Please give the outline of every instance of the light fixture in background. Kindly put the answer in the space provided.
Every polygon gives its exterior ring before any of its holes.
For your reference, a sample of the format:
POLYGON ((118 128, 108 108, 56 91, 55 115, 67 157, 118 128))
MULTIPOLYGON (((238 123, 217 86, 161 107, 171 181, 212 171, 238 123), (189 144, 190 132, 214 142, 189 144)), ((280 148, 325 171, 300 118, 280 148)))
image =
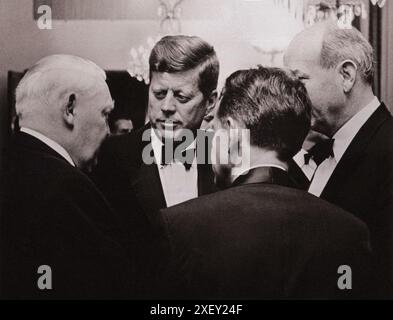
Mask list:
MULTIPOLYGON (((321 20, 336 19, 341 27, 350 28, 352 25, 353 20, 357 17, 367 18, 368 14, 366 6, 369 1, 367 0, 273 0, 276 6, 285 6, 297 19, 301 13, 301 15, 306 26, 312 25, 321 20), (303 8, 302 12, 300 13, 299 5, 303 8)), ((371 4, 382 8, 385 4, 387 0, 370 0, 371 4)))
MULTIPOLYGON (((360 17, 364 19, 368 17, 367 7, 369 0, 272 0, 276 7, 283 8, 290 13, 292 18, 302 23, 304 27, 311 26, 319 21, 331 19, 335 20, 340 27, 345 28, 351 28, 355 18, 360 17)), ((261 35, 260 39, 252 42, 253 47, 261 54, 270 56, 272 65, 276 64, 277 57, 282 55, 290 40, 290 39, 281 38, 271 39, 268 41, 261 35)), ((373 5, 378 5, 381 9, 387 0, 370 0, 373 5)), ((243 0, 246 1, 265 1, 263 0, 243 0)))
POLYGON ((258 12, 256 12, 252 19, 258 22, 248 31, 252 36, 248 41, 252 46, 261 56, 261 60, 264 64, 277 67, 282 66, 282 58, 284 52, 292 38, 299 32, 304 29, 304 4, 303 0, 253 0, 260 3, 252 6, 254 10, 265 11, 258 16, 258 12))
MULTIPOLYGON (((312 25, 321 20, 333 19, 337 21, 338 25, 343 28, 351 28, 353 22, 356 17, 360 17, 364 19, 368 17, 367 6, 369 0, 304 0, 305 8, 305 25, 308 26, 312 25)), ((378 5, 381 9, 387 1, 385 0, 370 0, 373 5, 378 5)))
MULTIPOLYGON (((373 5, 377 5, 382 8, 387 0, 231 0, 242 2, 258 2, 269 10, 273 10, 272 6, 276 7, 277 10, 269 28, 275 28, 276 22, 280 25, 279 29, 283 29, 283 23, 288 23, 288 25, 296 27, 287 28, 288 32, 277 36, 269 34, 268 36, 264 33, 266 29, 260 28, 252 28, 256 30, 245 30, 244 39, 252 45, 260 54, 268 56, 272 65, 280 65, 278 61, 283 53, 295 31, 311 25, 319 21, 329 19, 333 19, 337 20, 338 24, 344 28, 351 27, 354 19, 358 16, 364 18, 368 16, 367 10, 369 1, 373 5), (253 39, 245 39, 250 36, 253 39)), ((130 75, 140 81, 144 81, 147 85, 149 82, 149 70, 148 59, 151 51, 157 41, 164 35, 181 33, 181 20, 182 10, 181 5, 185 0, 157 0, 157 14, 160 20, 160 33, 155 36, 148 37, 145 44, 130 49, 130 57, 127 69, 130 75)), ((246 26, 248 23, 240 21, 242 26, 246 26)), ((186 0, 189 1, 199 1, 197 0, 186 0)))
POLYGON ((154 46, 163 36, 167 35, 180 34, 181 32, 181 21, 180 21, 182 10, 180 6, 184 0, 159 0, 158 3, 157 16, 161 19, 160 24, 160 33, 156 36, 147 37, 146 44, 138 46, 138 48, 132 47, 129 53, 130 57, 127 70, 131 76, 135 78, 139 81, 144 81, 146 85, 150 83, 149 74, 149 64, 148 62, 150 53, 154 46))
POLYGON ((161 19, 160 27, 162 35, 175 34, 179 34, 181 31, 181 24, 180 20, 182 12, 180 5, 184 0, 160 0, 160 5, 158 9, 158 15, 161 19))

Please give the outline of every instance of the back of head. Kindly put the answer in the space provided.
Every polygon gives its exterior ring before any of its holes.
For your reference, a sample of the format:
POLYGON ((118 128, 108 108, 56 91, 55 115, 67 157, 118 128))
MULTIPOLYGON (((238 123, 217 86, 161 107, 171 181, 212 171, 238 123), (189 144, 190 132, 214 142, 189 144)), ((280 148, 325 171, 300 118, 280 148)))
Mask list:
POLYGON ((75 94, 88 94, 97 87, 99 81, 105 81, 106 77, 105 72, 94 63, 76 56, 66 55, 52 55, 42 59, 29 69, 18 86, 16 92, 16 110, 21 126, 27 123, 33 122, 39 126, 42 121, 49 126, 49 120, 52 120, 54 125, 59 119, 55 119, 59 113, 62 99, 67 92, 75 92, 75 94))
POLYGON ((156 44, 151 53, 149 61, 150 69, 150 76, 152 72, 169 73, 183 72, 198 68, 199 72, 199 88, 206 98, 217 88, 219 72, 219 62, 215 51, 213 47, 205 41, 198 37, 192 36, 176 35, 178 36, 165 36, 156 44))
POLYGON ((250 130, 251 145, 269 150, 276 151, 281 161, 288 161, 299 151, 310 128, 311 104, 305 88, 301 82, 291 72, 276 68, 260 67, 253 69, 236 71, 227 79, 222 94, 221 102, 217 111, 217 116, 221 121, 227 117, 231 117, 243 123, 246 128, 250 130))
POLYGON ((320 63, 322 67, 327 69, 336 67, 340 63, 346 60, 350 60, 355 63, 359 74, 364 83, 372 85, 375 71, 375 60, 372 46, 370 44, 365 38, 360 31, 355 28, 341 28, 336 24, 338 23, 328 22, 321 25, 324 29, 320 59, 320 63))

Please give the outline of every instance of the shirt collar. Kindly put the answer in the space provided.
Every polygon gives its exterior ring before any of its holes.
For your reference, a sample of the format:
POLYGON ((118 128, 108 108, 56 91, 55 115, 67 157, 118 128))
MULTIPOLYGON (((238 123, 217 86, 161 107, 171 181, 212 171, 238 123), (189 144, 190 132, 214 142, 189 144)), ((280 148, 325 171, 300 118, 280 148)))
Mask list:
MULTIPOLYGON (((160 164, 161 162, 161 156, 163 143, 161 139, 158 136, 156 132, 152 127, 151 130, 151 142, 154 153, 154 156, 157 164, 160 164)), ((193 149, 196 149, 196 141, 194 140, 185 150, 185 151, 193 149)))
POLYGON ((32 129, 31 129, 23 127, 19 130, 34 137, 44 143, 59 154, 73 166, 76 167, 75 164, 72 159, 68 152, 60 145, 56 142, 42 134, 32 129))
POLYGON ((307 152, 309 151, 307 151, 303 149, 301 149, 293 158, 293 159, 301 168, 305 163, 305 158, 304 156, 309 153, 307 152))
POLYGON ((248 174, 248 172, 254 169, 264 167, 272 167, 280 169, 286 172, 288 171, 287 169, 282 166, 274 164, 259 164, 250 167, 246 169, 239 174, 237 174, 234 178, 232 183, 234 183, 239 177, 243 175, 248 174))
POLYGON ((354 116, 337 131, 333 138, 335 141, 333 147, 334 156, 337 162, 341 159, 346 150, 359 131, 371 116, 378 108, 381 104, 377 97, 373 97, 375 98, 365 107, 354 116))

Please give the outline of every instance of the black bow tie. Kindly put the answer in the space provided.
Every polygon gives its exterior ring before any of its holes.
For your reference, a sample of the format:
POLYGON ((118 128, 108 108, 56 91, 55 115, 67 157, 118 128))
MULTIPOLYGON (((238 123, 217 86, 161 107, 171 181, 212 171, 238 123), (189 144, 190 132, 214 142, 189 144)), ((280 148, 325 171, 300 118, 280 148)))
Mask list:
POLYGON ((165 166, 172 163, 176 160, 177 160, 183 164, 187 172, 191 169, 195 156, 195 149, 191 149, 185 150, 181 152, 181 157, 176 157, 176 153, 175 152, 176 148, 172 148, 174 152, 169 152, 169 155, 167 151, 166 152, 165 144, 162 145, 161 154, 161 166, 165 166))
POLYGON ((318 143, 312 148, 308 151, 308 153, 304 155, 305 163, 306 165, 309 164, 310 159, 312 158, 318 166, 325 160, 330 157, 334 157, 333 147, 335 139, 329 139, 318 143))

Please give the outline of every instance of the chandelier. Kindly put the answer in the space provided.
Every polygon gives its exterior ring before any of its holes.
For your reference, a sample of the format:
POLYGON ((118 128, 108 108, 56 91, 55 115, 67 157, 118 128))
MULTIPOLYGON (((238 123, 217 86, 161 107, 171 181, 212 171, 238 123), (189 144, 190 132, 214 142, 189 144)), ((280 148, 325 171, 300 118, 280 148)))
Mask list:
POLYGON ((129 53, 130 57, 127 70, 130 75, 139 81, 143 81, 147 84, 149 84, 149 63, 148 63, 150 52, 158 41, 165 35, 177 34, 181 34, 181 25, 180 20, 182 11, 180 4, 185 0, 159 0, 159 6, 157 12, 158 17, 161 19, 160 26, 160 31, 159 35, 154 37, 152 36, 148 37, 145 45, 140 45, 138 48, 132 47, 129 53))
MULTIPOLYGON (((341 28, 351 28, 355 17, 368 18, 367 8, 368 0, 271 0, 275 6, 287 9, 293 18, 307 26, 312 25, 319 21, 329 19, 335 19, 341 28)), ((131 48, 129 53, 130 57, 127 70, 132 77, 149 85, 149 66, 148 61, 150 53, 154 46, 161 37, 165 35, 181 33, 181 25, 180 21, 182 10, 180 6, 184 0, 158 0, 158 6, 157 15, 160 19, 160 32, 158 36, 150 36, 144 45, 131 48)), ((273 62, 275 56, 282 53, 284 44, 276 44, 271 48, 260 48, 257 46, 259 52, 271 54, 273 62)), ((385 4, 387 0, 370 0, 371 4, 382 8, 385 4)), ((242 0, 245 1, 268 1, 266 0, 242 0)), ((199 0, 189 0, 193 2, 199 0)))
MULTIPOLYGON (((340 27, 346 28, 350 28, 355 17, 367 18, 367 6, 368 0, 274 0, 274 4, 282 6, 286 6, 290 12, 294 14, 295 18, 299 16, 299 4, 303 7, 302 18, 306 26, 312 25, 321 20, 336 19, 340 27)), ((387 0, 370 0, 372 5, 378 5, 381 9, 385 4, 387 0)))

